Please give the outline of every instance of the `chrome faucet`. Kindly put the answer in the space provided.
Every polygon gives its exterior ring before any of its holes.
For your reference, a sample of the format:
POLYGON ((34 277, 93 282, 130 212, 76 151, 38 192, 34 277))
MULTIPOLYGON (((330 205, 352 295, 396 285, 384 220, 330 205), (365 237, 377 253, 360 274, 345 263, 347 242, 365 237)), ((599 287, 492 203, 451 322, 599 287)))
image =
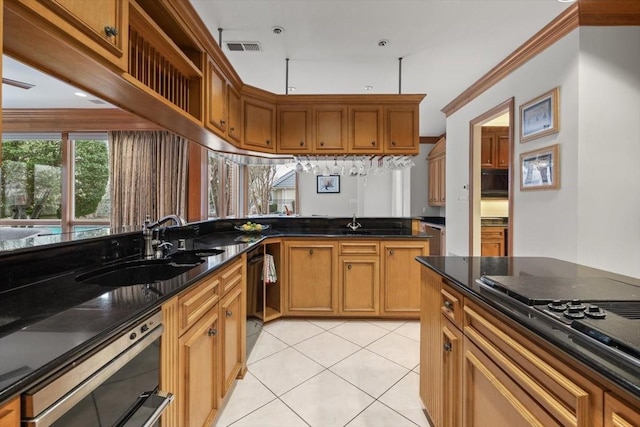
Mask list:
POLYGON ((164 247, 168 246, 171 244, 166 244, 158 239, 153 239, 153 233, 163 224, 172 220, 176 225, 181 226, 187 225, 187 222, 179 216, 175 214, 170 214, 157 221, 152 223, 149 216, 146 217, 143 227, 144 251, 143 255, 145 259, 161 258, 162 256, 164 247))
POLYGON ((354 231, 361 227, 361 224, 357 222, 356 216, 355 212, 352 219, 352 222, 347 224, 347 227, 354 231))

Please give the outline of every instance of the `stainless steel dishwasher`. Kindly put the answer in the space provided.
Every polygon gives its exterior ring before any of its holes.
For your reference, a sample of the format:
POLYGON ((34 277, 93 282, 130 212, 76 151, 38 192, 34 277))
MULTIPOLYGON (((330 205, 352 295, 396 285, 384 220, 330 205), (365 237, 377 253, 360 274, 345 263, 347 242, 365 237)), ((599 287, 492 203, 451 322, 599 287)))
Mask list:
POLYGON ((173 394, 158 391, 160 360, 160 338, 163 332, 162 313, 156 312, 137 323, 80 359, 72 362, 57 374, 22 394, 23 415, 22 426, 45 427, 103 426, 138 427, 156 425, 161 414, 173 399, 173 394))

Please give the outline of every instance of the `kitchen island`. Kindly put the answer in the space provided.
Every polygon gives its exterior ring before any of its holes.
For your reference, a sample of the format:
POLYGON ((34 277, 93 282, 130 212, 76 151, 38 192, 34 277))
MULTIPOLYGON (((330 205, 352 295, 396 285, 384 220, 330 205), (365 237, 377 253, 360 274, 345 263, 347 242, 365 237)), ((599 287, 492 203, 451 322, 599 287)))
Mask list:
POLYGON ((560 260, 535 257, 420 257, 418 261, 422 266, 421 311, 421 370, 420 393, 428 415, 435 426, 462 425, 480 425, 490 419, 494 425, 530 425, 631 426, 640 424, 639 318, 619 312, 618 303, 637 306, 640 299, 640 280, 560 260), (563 303, 563 310, 555 311, 563 303))
MULTIPOLYGON (((425 247, 430 236, 413 229, 413 219, 358 219, 362 226, 355 230, 344 227, 351 219, 335 218, 297 218, 270 218, 260 222, 270 226, 262 233, 242 233, 234 229, 245 220, 208 221, 163 230, 161 238, 177 246, 184 239, 188 253, 217 247, 225 252, 205 256, 195 265, 179 264, 183 270, 173 277, 148 283, 125 286, 78 282, 78 278, 84 277, 95 269, 128 264, 130 260, 139 260, 143 246, 142 232, 115 233, 102 231, 86 239, 73 238, 66 241, 60 236, 52 244, 51 235, 42 246, 33 240, 0 254, 0 269, 3 275, 0 292, 0 408, 47 377, 54 376, 137 323, 143 317, 162 310, 166 327, 162 347, 168 343, 167 334, 176 339, 175 348, 162 350, 166 357, 176 351, 181 339, 218 315, 218 304, 229 327, 221 326, 221 332, 235 330, 231 338, 241 344, 246 286, 246 253, 263 246, 284 248, 286 242, 331 242, 337 249, 339 241, 348 244, 362 242, 369 247, 380 247, 380 242, 415 242, 420 247, 425 247), (171 317, 171 305, 185 308, 185 318, 171 317), (207 308, 207 313, 202 317, 198 310, 207 308)), ((234 355, 240 362, 240 375, 246 358, 240 345, 234 355)), ((214 334, 212 328, 204 328, 205 334, 214 334)), ((226 377, 225 391, 231 388, 226 377)), ((305 307, 305 315, 314 308, 305 307)), ((170 369, 180 369, 178 363, 170 369)), ((238 371, 231 370, 234 379, 238 371)), ((213 363, 222 360, 215 356, 213 363)), ((180 362, 176 352, 174 361, 180 362)), ((332 315, 343 315, 337 311, 332 315)))

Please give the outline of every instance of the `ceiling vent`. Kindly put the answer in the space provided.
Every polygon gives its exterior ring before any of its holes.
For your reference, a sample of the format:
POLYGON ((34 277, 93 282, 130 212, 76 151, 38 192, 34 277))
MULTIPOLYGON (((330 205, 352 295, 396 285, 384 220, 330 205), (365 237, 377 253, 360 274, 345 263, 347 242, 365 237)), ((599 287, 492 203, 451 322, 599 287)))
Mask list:
POLYGON ((239 42, 236 41, 232 42, 225 42, 228 50, 234 52, 241 52, 245 51, 250 52, 257 52, 262 51, 261 46, 259 42, 239 42))

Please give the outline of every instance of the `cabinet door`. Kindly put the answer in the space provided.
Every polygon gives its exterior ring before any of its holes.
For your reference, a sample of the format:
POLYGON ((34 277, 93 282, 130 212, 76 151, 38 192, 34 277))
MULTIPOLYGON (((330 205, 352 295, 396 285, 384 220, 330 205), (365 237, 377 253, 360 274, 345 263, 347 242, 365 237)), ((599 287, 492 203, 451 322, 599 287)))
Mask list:
POLYGON ((309 107, 303 106, 283 106, 278 108, 278 152, 290 154, 291 153, 306 153, 310 151, 312 147, 311 140, 311 112, 309 107))
POLYGON ((243 103, 244 105, 243 111, 244 117, 243 124, 243 148, 250 149, 256 149, 263 152, 275 152, 275 144, 276 112, 274 104, 251 98, 246 98, 243 103))
POLYGON ((222 335, 221 364, 221 394, 224 399, 227 392, 240 372, 242 365, 242 342, 245 338, 242 333, 242 322, 244 315, 241 302, 242 295, 242 290, 241 286, 237 286, 227 294, 220 304, 220 314, 222 335))
POLYGON ((397 154, 418 154, 419 150, 419 121, 418 106, 389 106, 385 108, 386 123, 385 121, 386 131, 386 136, 384 150, 386 153, 397 154))
POLYGON ((437 160, 439 164, 438 167, 439 180, 438 183, 438 192, 439 196, 438 201, 439 206, 445 206, 446 202, 446 158, 443 156, 437 160))
POLYGON ((337 305, 337 265, 336 244, 330 241, 325 242, 286 242, 287 270, 287 314, 335 314, 337 305))
POLYGON ((494 155, 494 151, 495 135, 487 135, 483 134, 481 138, 481 168, 494 168, 496 167, 494 155))
POLYGON ((442 332, 441 339, 443 356, 442 357, 442 413, 443 427, 458 427, 462 425, 462 412, 463 406, 460 398, 462 389, 462 376, 463 334, 452 322, 445 318, 442 321, 442 332))
POLYGON ((216 305, 179 339, 179 391, 180 425, 189 426, 201 426, 210 425, 217 413, 220 395, 219 382, 218 344, 218 305, 216 305))
POLYGON ((343 153, 347 151, 347 108, 343 105, 322 105, 314 108, 314 152, 321 153, 343 153))
POLYGON ((33 1, 19 0, 62 30, 106 59, 114 63, 124 70, 127 70, 127 56, 125 52, 128 43, 129 5, 128 1, 122 0, 53 0, 33 2, 33 1))
POLYGON ((458 399, 465 403, 463 426, 475 426, 486 425, 487 421, 491 419, 491 425, 500 426, 543 426, 548 427, 561 425, 546 412, 543 407, 534 400, 525 392, 488 357, 468 339, 464 337, 464 374, 462 399, 458 399))
POLYGON ((426 267, 421 267, 421 291, 420 295, 421 303, 420 326, 420 397, 434 425, 439 427, 442 422, 442 405, 443 399, 441 387, 443 377, 442 362, 443 358, 442 345, 442 337, 441 324, 443 320, 440 311, 440 295, 442 284, 442 277, 426 267))
POLYGON ((20 399, 21 398, 17 397, 12 400, 0 406, 0 427, 20 427, 20 399))
POLYGON ((414 257, 428 255, 427 242, 405 241, 383 242, 382 297, 382 314, 406 317, 418 317, 420 306, 420 264, 415 261, 414 257))
POLYGON ((509 151, 510 146, 509 139, 509 135, 500 135, 500 134, 496 136, 495 149, 496 168, 505 169, 509 167, 510 161, 509 151))
POLYGON ((349 112, 349 152, 354 153, 376 153, 381 152, 382 148, 383 122, 383 111, 382 106, 350 106, 348 110, 349 112))
POLYGON ((428 184, 428 199, 429 205, 436 206, 439 204, 440 196, 439 192, 440 190, 440 173, 439 169, 441 164, 437 159, 433 159, 428 162, 429 169, 428 174, 429 179, 428 184))
POLYGON ((227 104, 228 128, 227 132, 229 137, 230 138, 239 143, 241 140, 241 105, 240 96, 233 86, 229 85, 227 87, 227 93, 228 97, 227 104))
POLYGON ((609 393, 605 393, 604 406, 604 427, 631 427, 640 425, 640 410, 638 407, 634 408, 621 401, 609 393))
POLYGON ((345 256, 340 258, 340 264, 339 269, 340 279, 339 288, 340 292, 339 305, 339 313, 351 316, 374 316, 379 314, 379 256, 360 256, 354 257, 345 256))
POLYGON ((224 138, 226 136, 227 124, 227 85, 226 78, 211 59, 207 60, 207 92, 206 97, 207 113, 207 119, 206 124, 208 128, 224 138))

